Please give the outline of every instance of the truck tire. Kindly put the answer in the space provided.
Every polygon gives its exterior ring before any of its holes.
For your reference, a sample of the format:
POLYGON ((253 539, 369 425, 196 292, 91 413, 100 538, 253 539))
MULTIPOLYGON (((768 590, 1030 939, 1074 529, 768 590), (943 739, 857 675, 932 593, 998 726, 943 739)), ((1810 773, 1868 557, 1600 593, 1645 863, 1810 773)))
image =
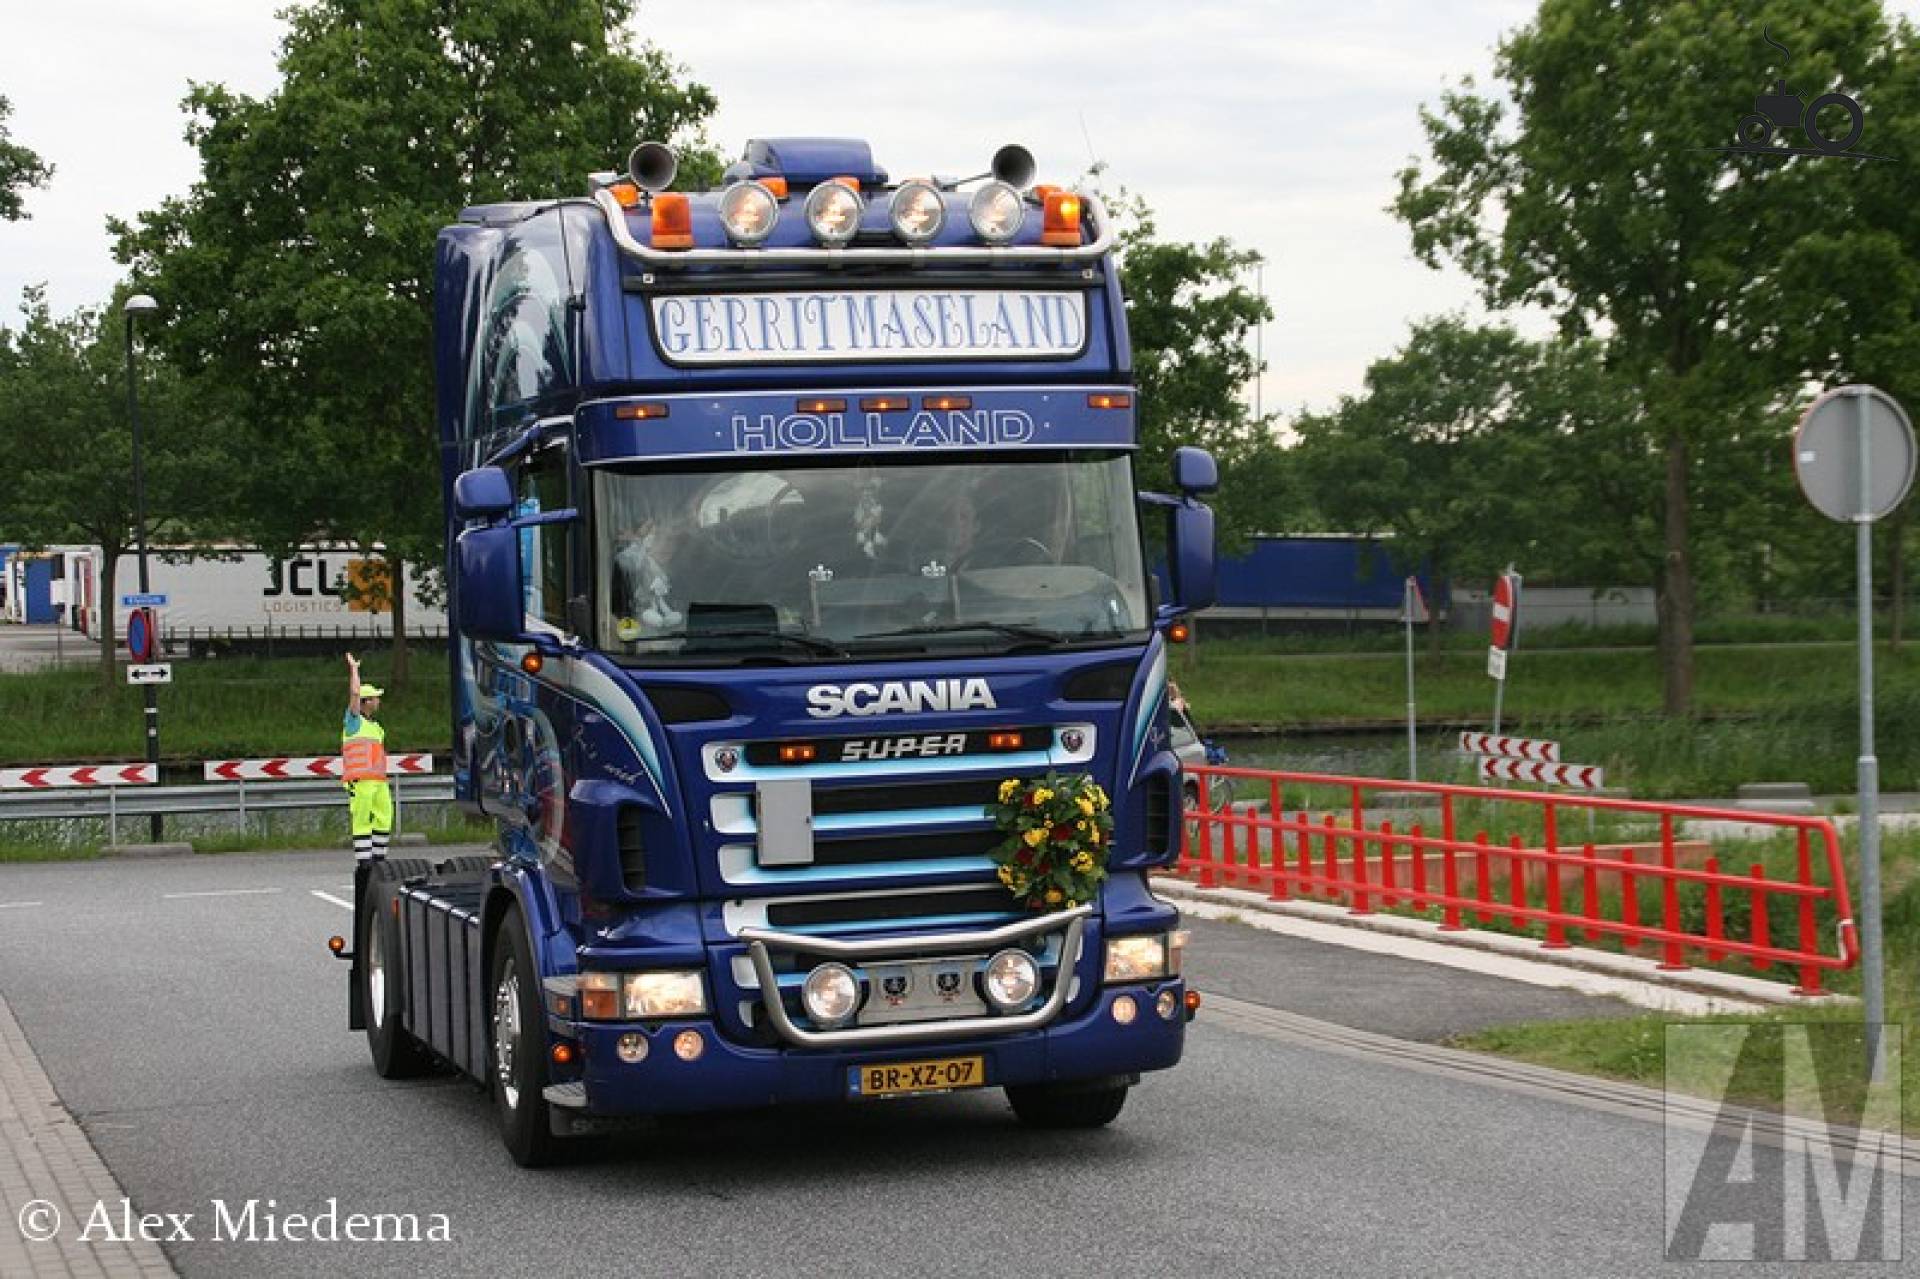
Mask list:
POLYGON ((400 925, 391 908, 400 881, 428 871, 425 862, 405 860, 380 863, 370 870, 367 879, 368 903, 360 918, 361 936, 355 940, 368 1045, 376 1073, 386 1079, 417 1078, 435 1070, 434 1057, 401 1023, 406 977, 404 950, 400 942, 400 925))
POLYGON ((445 875, 455 875, 486 871, 498 862, 498 858, 490 854, 468 854, 445 859, 438 863, 438 873, 445 875))
POLYGON ((544 1167, 557 1161, 562 1153, 562 1141, 552 1133, 550 1109, 543 1095, 547 1042, 545 1017, 537 994, 538 979, 520 912, 510 909, 499 921, 493 952, 488 992, 490 1062, 489 1077, 503 1142, 516 1163, 523 1167, 544 1167))
POLYGON ((1009 1101, 1020 1122, 1030 1127, 1053 1130, 1095 1128, 1109 1124, 1121 1113, 1130 1087, 1124 1082, 1099 1086, 1045 1084, 1008 1086, 1005 1090, 1009 1101))

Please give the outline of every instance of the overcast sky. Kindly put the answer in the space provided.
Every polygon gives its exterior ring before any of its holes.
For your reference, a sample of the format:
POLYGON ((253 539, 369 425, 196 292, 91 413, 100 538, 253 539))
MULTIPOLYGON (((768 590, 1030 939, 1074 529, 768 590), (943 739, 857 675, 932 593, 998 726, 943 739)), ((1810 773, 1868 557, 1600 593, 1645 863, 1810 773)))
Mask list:
MULTIPOLYGON (((1494 44, 1535 10, 1532 0, 1218 0, 964 0, 732 0, 727 5, 642 3, 637 28, 719 96, 709 137, 730 157, 749 136, 863 134, 892 174, 979 172, 997 144, 1020 140, 1037 155, 1042 180, 1072 179, 1096 156, 1108 166, 1105 182, 1144 194, 1169 238, 1227 236, 1266 255, 1264 286, 1278 317, 1264 329, 1266 409, 1323 406, 1358 387, 1367 362, 1391 351, 1416 317, 1472 305, 1472 289, 1456 273, 1431 271, 1412 259, 1405 229, 1385 212, 1399 167, 1422 148, 1417 109, 1467 73, 1487 82, 1494 44)), ((52 5, 10 0, 1 94, 13 100, 12 135, 58 166, 50 188, 28 194, 29 221, 0 225, 0 322, 12 323, 21 286, 46 281, 58 310, 103 301, 119 276, 103 226, 109 213, 129 216, 189 187, 197 171, 178 105, 190 81, 216 81, 255 95, 272 91, 280 27, 272 0, 96 0, 52 5)))

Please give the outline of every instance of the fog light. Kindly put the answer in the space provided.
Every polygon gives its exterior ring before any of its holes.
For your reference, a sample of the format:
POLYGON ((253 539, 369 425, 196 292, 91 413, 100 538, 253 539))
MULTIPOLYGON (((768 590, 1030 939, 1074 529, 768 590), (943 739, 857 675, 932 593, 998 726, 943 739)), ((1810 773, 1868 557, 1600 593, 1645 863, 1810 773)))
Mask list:
POLYGON ((1114 1021, 1123 1026, 1132 1024, 1136 1019, 1138 1010, 1136 1002, 1131 996, 1123 995, 1114 1000, 1111 1010, 1114 1021))
POLYGON ((939 191, 928 182, 915 180, 904 183, 895 192, 890 202, 889 215, 896 235, 908 244, 921 245, 932 241, 941 230, 945 215, 944 201, 939 191))
POLYGON ((859 980, 849 967, 838 963, 825 963, 812 970, 803 983, 802 1003, 809 1017, 822 1027, 831 1028, 843 1025, 850 1021, 858 1009, 860 1001, 859 980))
POLYGON ((1030 1001, 1038 990, 1039 980, 1038 966, 1030 955, 1019 949, 1008 949, 995 954, 986 965, 983 983, 988 1000, 998 1011, 1007 1012, 1023 1006, 1030 1001))
POLYGON ((1180 1002, 1173 990, 1163 990, 1157 997, 1155 1003, 1156 1012, 1164 1020, 1171 1021, 1180 1013, 1180 1002))
POLYGON ((636 1064, 646 1059, 649 1050, 646 1038, 638 1033, 629 1032, 620 1036, 616 1046, 617 1054, 621 1061, 628 1064, 636 1064))
POLYGON ((704 1038, 697 1030, 688 1029, 680 1032, 674 1037, 673 1046, 676 1054, 682 1061, 691 1062, 696 1060, 704 1053, 704 1038))

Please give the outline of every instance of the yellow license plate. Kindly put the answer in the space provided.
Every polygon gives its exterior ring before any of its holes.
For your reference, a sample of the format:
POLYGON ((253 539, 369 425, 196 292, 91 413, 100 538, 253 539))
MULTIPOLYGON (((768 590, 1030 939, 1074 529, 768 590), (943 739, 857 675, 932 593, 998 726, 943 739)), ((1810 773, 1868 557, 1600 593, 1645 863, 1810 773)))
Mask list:
POLYGON ((985 1082, 984 1058, 980 1056, 963 1057, 863 1065, 852 1068, 852 1095, 859 1097, 888 1097, 947 1091, 982 1086, 985 1082))

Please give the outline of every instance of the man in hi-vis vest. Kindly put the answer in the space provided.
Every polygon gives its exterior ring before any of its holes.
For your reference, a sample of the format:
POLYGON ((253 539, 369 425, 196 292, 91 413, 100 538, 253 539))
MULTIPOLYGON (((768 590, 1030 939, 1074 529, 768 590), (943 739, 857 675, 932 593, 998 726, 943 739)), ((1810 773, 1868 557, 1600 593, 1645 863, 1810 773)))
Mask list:
POLYGON ((343 780, 349 793, 353 841, 357 859, 382 859, 387 851, 393 822, 393 802, 387 775, 387 755, 384 730, 372 717, 377 714, 383 689, 361 682, 357 659, 350 653, 345 656, 349 669, 349 702, 343 726, 342 749, 343 780))

